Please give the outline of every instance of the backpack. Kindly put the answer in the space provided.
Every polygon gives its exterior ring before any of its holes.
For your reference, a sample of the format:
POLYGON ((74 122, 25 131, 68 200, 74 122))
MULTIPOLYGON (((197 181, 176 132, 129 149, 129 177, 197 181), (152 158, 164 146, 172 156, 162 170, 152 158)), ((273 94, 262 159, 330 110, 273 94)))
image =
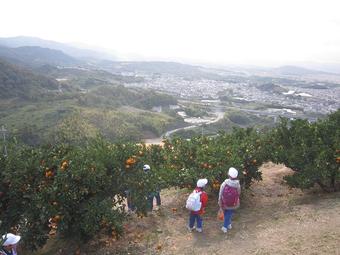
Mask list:
POLYGON ((186 208, 191 211, 199 211, 201 208, 202 204, 200 200, 200 194, 201 196, 202 192, 197 192, 194 190, 189 196, 186 202, 186 208))
POLYGON ((226 185, 225 186, 222 193, 222 207, 225 208, 229 207, 233 207, 237 205, 239 200, 239 195, 237 190, 238 189, 233 187, 226 185))

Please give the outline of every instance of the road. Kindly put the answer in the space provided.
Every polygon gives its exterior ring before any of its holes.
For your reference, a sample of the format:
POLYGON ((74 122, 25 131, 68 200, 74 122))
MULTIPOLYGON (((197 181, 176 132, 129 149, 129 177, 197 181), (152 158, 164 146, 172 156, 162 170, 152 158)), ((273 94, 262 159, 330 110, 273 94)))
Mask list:
POLYGON ((171 135, 181 130, 188 130, 199 127, 203 125, 209 125, 217 122, 223 118, 225 112, 217 111, 213 113, 217 116, 212 120, 210 120, 204 123, 201 123, 188 126, 174 129, 166 132, 161 137, 148 139, 144 139, 144 142, 147 144, 161 144, 161 143, 164 138, 168 138, 171 135))

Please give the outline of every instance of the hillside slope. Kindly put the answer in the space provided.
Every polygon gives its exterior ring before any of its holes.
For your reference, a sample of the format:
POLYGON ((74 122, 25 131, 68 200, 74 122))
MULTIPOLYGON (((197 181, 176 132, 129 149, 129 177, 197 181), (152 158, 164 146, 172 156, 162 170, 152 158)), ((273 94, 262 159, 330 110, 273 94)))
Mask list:
POLYGON ((47 91, 57 91, 59 86, 55 80, 49 79, 43 76, 32 73, 31 72, 10 64, 0 59, 0 99, 18 97, 25 99, 29 99, 34 96, 38 96, 43 93, 47 91))
POLYGON ((210 196, 207 213, 204 217, 204 228, 203 233, 189 233, 186 229, 188 217, 188 212, 183 206, 188 193, 184 191, 170 190, 162 192, 163 208, 149 217, 141 219, 134 216, 126 226, 126 236, 117 242, 111 239, 93 240, 91 245, 83 248, 85 254, 161 254, 165 255, 176 254, 214 254, 218 255, 227 254, 326 254, 339 254, 340 222, 340 194, 321 194, 314 190, 303 192, 289 188, 281 182, 284 175, 291 173, 291 170, 283 166, 268 163, 261 168, 263 173, 263 181, 255 184, 250 191, 245 192, 242 202, 242 207, 236 213, 233 220, 233 229, 226 235, 221 232, 220 228, 222 223, 216 219, 217 206, 215 197, 210 196))
POLYGON ((53 65, 66 66, 74 66, 82 64, 82 62, 70 56, 63 53, 62 51, 45 48, 34 46, 26 46, 15 48, 11 48, 0 46, 0 57, 5 59, 10 62, 14 64, 18 64, 23 65, 27 67, 35 67, 47 64, 53 65))

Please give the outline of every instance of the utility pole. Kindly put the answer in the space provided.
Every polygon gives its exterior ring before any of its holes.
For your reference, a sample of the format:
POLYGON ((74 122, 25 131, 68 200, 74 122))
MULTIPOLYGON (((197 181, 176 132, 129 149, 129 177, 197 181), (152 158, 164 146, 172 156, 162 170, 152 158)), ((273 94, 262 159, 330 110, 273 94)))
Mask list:
POLYGON ((3 125, 2 126, 0 132, 2 133, 3 137, 3 153, 4 157, 7 157, 8 156, 7 152, 6 141, 6 135, 7 131, 3 125))

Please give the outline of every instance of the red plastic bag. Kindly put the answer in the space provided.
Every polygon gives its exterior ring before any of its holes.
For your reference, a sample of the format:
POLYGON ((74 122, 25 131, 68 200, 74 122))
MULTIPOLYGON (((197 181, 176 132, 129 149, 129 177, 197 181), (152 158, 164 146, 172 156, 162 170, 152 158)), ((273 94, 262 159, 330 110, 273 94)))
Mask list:
POLYGON ((220 209, 218 212, 217 217, 218 220, 223 221, 224 219, 224 214, 223 210, 220 209))

